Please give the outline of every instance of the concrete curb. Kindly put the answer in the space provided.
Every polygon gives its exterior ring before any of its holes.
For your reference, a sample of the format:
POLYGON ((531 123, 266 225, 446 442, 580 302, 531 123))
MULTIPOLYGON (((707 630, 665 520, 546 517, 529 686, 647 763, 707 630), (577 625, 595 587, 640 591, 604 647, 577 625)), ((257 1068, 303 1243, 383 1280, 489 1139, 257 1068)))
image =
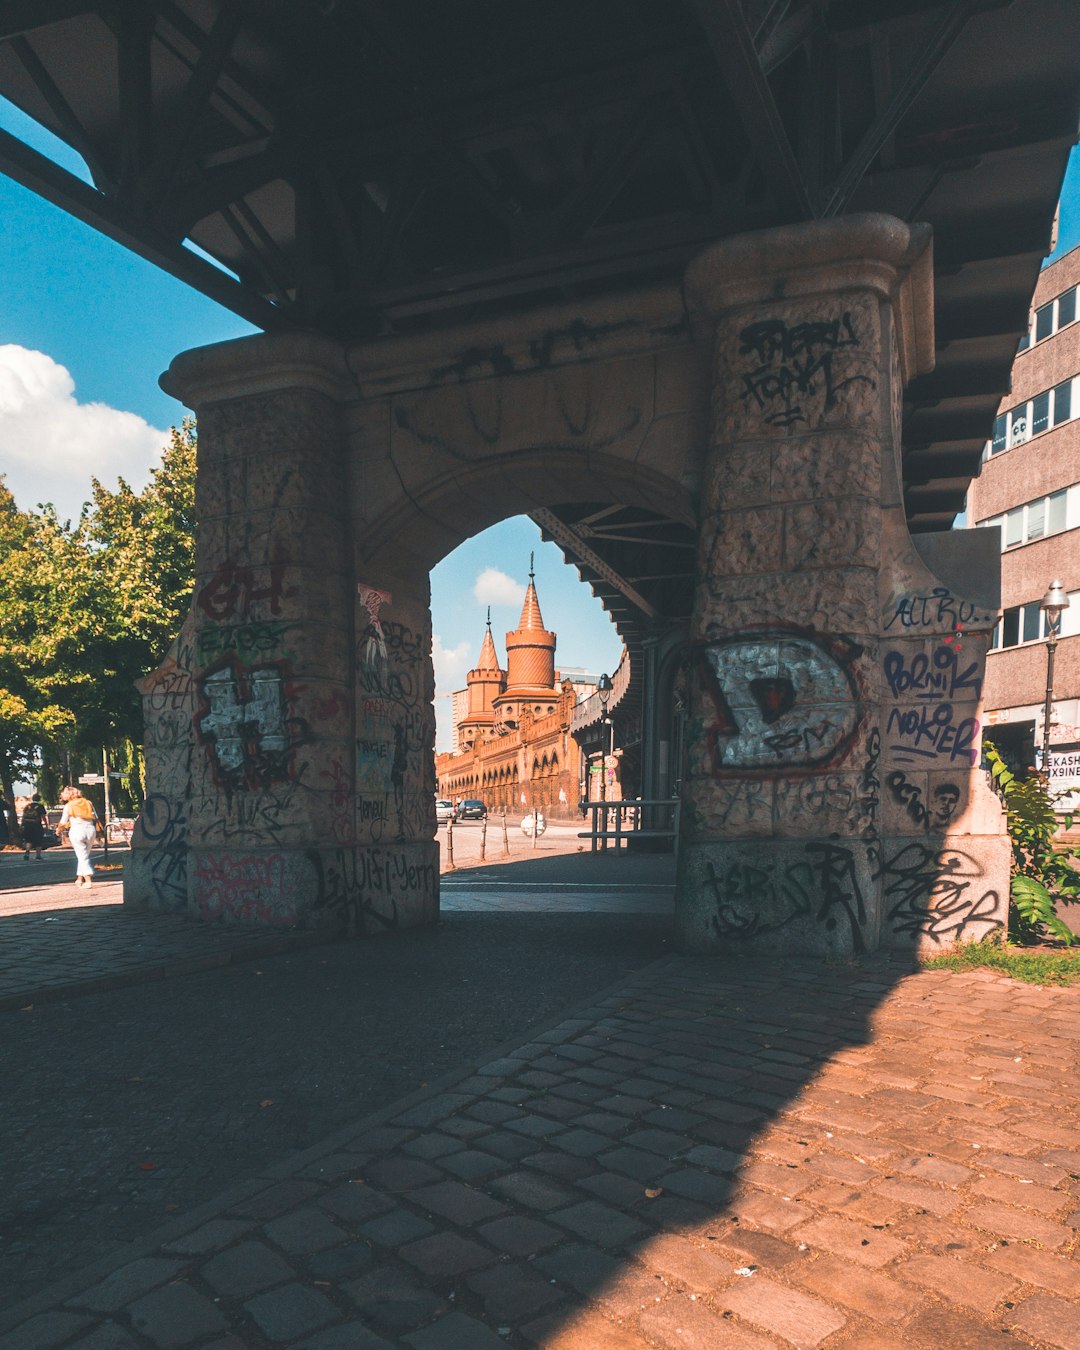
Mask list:
POLYGON ((101 1280, 118 1267, 145 1256, 212 1219, 239 1202, 303 1170, 323 1157, 339 1151, 354 1138, 423 1102, 440 1095, 487 1064, 550 1034, 568 1021, 573 1020, 631 989, 655 985, 672 966, 691 964, 694 959, 670 953, 563 1010, 560 1014, 530 1030, 525 1037, 501 1042, 464 1066, 334 1132, 318 1143, 262 1170, 257 1177, 249 1178, 131 1244, 118 1244, 97 1260, 0 1313, 0 1336, 34 1316, 61 1305, 68 1299, 101 1280))

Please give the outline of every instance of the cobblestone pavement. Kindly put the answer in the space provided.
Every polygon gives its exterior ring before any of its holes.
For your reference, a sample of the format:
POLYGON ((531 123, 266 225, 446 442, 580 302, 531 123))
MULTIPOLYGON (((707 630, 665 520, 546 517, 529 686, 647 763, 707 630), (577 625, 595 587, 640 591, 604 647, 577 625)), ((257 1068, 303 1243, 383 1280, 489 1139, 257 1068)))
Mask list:
POLYGON ((96 880, 90 892, 78 890, 70 881, 52 883, 50 877, 33 887, 0 889, 0 1010, 24 1007, 27 1003, 179 975, 325 941, 322 935, 299 933, 269 934, 248 929, 194 924, 179 916, 125 911, 122 905, 122 884, 118 876, 96 880))
MULTIPOLYGON (((628 915, 454 914, 436 929, 303 948, 174 978, 87 993, 70 991, 0 1012, 0 1308, 121 1242, 131 1243, 176 1212, 186 1212, 239 1179, 485 1054, 507 1037, 521 1039, 569 1005, 663 954, 669 922, 663 918, 628 915)), ((196 945, 218 930, 190 924, 187 934, 196 945)), ((11 917, 0 919, 0 947, 9 948, 11 917)), ((109 912, 84 910, 96 923, 109 912)))
MULTIPOLYGON (((652 964, 577 1012, 492 1058, 461 1056, 462 1072, 272 1166, 237 1167, 237 1187, 149 1238, 73 1276, 9 1317, 3 1349, 298 1346, 308 1350, 490 1350, 502 1346, 556 1350, 762 1350, 766 1347, 922 1348, 1080 1345, 1080 1151, 1078 1147, 1080 990, 1027 987, 991 973, 916 972, 879 963, 827 968, 812 962, 709 963, 674 956, 652 964)), ((444 933, 501 923, 508 946, 515 926, 600 924, 610 938, 642 917, 454 915, 444 933)), ((238 1009, 252 996, 237 971, 228 1005, 238 1009)), ((437 1007, 429 1025, 447 1034, 437 1007)), ((462 1004, 484 994, 460 989, 462 1004)))

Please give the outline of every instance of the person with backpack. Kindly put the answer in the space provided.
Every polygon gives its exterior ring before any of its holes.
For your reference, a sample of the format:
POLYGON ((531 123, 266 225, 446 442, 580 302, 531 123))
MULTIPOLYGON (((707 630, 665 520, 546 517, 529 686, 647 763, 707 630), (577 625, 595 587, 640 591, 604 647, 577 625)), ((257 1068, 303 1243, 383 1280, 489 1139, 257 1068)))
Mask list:
POLYGON ((48 818, 39 793, 34 793, 30 802, 24 807, 21 817, 21 831, 25 847, 25 861, 29 861, 32 846, 36 851, 36 860, 41 862, 45 828, 48 818))
POLYGON ((72 787, 66 793, 67 799, 58 828, 61 835, 66 830, 76 855, 77 869, 75 884, 80 887, 91 887, 94 869, 90 857, 90 846, 102 835, 101 827, 92 803, 84 797, 79 789, 72 787))

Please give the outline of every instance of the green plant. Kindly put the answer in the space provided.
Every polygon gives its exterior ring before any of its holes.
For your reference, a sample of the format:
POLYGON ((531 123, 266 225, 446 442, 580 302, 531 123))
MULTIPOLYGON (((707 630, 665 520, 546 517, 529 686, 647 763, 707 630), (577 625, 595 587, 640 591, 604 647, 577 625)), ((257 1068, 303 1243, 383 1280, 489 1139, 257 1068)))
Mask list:
POLYGON ((929 969, 949 969, 959 971, 979 968, 996 970, 1015 979, 1041 985, 1066 985, 1080 982, 1080 952, 1064 952, 1043 950, 1024 950, 1004 944, 995 935, 979 942, 957 944, 950 952, 928 957, 923 964, 929 969))
POLYGON ((1017 941, 1031 943, 1047 932, 1068 945, 1077 940, 1057 912, 1058 903, 1073 904, 1080 896, 1080 873, 1069 855, 1056 849, 1053 842, 1060 826, 1069 829, 1074 819, 1071 813, 1059 815, 1054 809, 1054 799, 1043 779, 1035 774, 1023 780, 1012 772, 993 743, 983 741, 983 754, 994 784, 1005 805, 1013 854, 1009 917, 1009 935, 1017 941))

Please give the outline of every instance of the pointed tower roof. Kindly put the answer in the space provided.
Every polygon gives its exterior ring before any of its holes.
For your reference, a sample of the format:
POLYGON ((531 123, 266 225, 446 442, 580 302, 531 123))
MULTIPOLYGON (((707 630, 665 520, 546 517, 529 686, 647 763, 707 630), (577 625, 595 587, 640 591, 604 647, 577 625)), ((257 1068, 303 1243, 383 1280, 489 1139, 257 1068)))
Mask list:
POLYGON ((520 630, 544 630, 544 625, 535 588, 531 580, 526 593, 518 629, 520 630))
POLYGON ((477 665, 477 670, 498 672, 500 668, 491 630, 490 606, 489 606, 486 631, 477 665))
POLYGON ((545 630, 534 583, 534 555, 530 553, 530 563, 529 582, 517 631, 526 630, 545 630))

